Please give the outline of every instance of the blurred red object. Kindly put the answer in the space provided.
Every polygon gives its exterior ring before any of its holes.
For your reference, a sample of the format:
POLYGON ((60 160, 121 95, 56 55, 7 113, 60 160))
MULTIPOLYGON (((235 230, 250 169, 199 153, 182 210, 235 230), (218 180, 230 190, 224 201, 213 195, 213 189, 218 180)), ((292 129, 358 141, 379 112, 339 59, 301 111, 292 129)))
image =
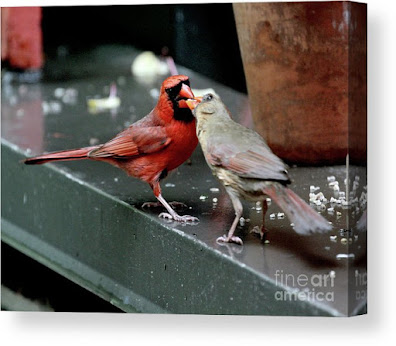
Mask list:
POLYGON ((21 69, 40 69, 43 64, 43 50, 41 25, 42 11, 41 7, 10 7, 1 9, 1 17, 2 21, 1 30, 2 34, 1 39, 2 46, 1 51, 1 57, 2 61, 7 60, 12 68, 21 69))

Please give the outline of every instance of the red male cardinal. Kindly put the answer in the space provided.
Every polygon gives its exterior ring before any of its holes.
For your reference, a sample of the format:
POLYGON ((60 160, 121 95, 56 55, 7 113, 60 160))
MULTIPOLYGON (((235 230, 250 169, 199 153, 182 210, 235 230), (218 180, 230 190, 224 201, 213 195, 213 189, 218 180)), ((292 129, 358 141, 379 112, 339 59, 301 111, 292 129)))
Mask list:
POLYGON ((50 153, 27 159, 25 164, 42 164, 47 162, 88 159, 107 162, 126 171, 128 175, 141 179, 149 184, 159 202, 167 209, 168 213, 162 213, 158 216, 182 222, 189 222, 198 221, 197 218, 187 215, 181 216, 177 214, 161 195, 160 181, 166 177, 168 173, 176 168, 189 158, 199 142, 195 132, 195 119, 187 105, 186 100, 194 97, 189 85, 189 77, 182 75, 168 77, 162 84, 157 104, 153 110, 143 118, 130 126, 105 144, 77 149, 50 153))
POLYGON ((308 234, 309 232, 326 231, 331 229, 330 224, 290 189, 285 186, 291 182, 290 181, 285 165, 270 149, 262 137, 255 132, 233 121, 226 107, 216 95, 206 94, 203 99, 187 100, 188 106, 192 109, 197 121, 197 135, 207 162, 212 171, 219 179, 224 186, 232 201, 236 216, 228 234, 217 239, 220 241, 237 243, 242 244, 242 239, 233 235, 243 210, 240 198, 250 201, 263 201, 263 211, 264 217, 267 207, 265 197, 269 196, 286 214, 294 225, 294 230, 300 234, 308 234))

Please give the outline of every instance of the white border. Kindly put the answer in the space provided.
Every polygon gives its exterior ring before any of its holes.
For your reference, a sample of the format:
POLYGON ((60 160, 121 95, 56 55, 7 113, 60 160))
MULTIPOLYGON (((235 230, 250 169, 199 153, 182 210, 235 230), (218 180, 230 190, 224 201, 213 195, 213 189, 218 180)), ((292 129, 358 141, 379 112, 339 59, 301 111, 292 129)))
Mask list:
MULTIPOLYGON (((392 218, 395 214, 395 189, 396 171, 395 162, 396 114, 395 105, 396 101, 395 78, 396 56, 395 52, 396 22, 394 0, 368 0, 368 83, 369 191, 369 265, 368 269, 369 277, 369 315, 355 318, 271 317, 168 315, 143 315, 48 313, 0 313, 0 341, 8 341, 10 345, 18 344, 39 345, 69 345, 92 344, 107 345, 122 342, 140 345, 154 344, 161 345, 235 345, 287 344, 300 345, 346 345, 351 343, 384 345, 394 344, 396 323, 395 318, 396 276, 395 263, 396 229, 392 218)), ((3 0, 1 6, 62 5, 81 5, 82 1, 13 1, 3 0)), ((109 4, 109 1, 92 1, 83 0, 84 5, 109 4)), ((148 3, 191 3, 191 1, 152 1, 148 3)), ((116 1, 111 4, 123 4, 144 3, 143 1, 116 1)), ((193 1, 199 3, 209 1, 193 1)))

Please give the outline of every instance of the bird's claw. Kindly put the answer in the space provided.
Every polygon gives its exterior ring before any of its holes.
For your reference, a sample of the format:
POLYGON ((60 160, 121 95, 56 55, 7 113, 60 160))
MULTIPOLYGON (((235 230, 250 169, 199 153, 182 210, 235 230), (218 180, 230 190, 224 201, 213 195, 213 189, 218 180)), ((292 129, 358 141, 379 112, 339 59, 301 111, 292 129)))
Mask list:
POLYGON ((188 215, 184 215, 182 216, 178 215, 172 216, 171 214, 163 212, 159 214, 159 217, 162 218, 170 220, 173 220, 178 222, 193 223, 199 222, 199 219, 195 217, 188 215))
MULTIPOLYGON (((149 208, 154 208, 163 207, 162 203, 158 202, 144 202, 141 207, 142 209, 149 208)), ((169 202, 169 206, 170 204, 174 209, 181 208, 185 208, 189 207, 184 203, 182 202, 172 201, 174 202, 169 202)))
POLYGON ((217 238, 216 241, 217 242, 221 242, 228 243, 232 242, 241 245, 243 245, 243 243, 242 239, 236 236, 233 236, 229 237, 225 235, 222 236, 217 238))

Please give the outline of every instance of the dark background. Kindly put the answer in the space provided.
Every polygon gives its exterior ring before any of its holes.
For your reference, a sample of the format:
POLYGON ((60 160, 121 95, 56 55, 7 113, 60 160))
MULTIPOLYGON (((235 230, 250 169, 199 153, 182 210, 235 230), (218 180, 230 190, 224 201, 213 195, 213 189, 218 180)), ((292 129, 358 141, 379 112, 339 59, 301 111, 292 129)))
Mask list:
POLYGON ((159 55, 163 47, 169 47, 169 53, 174 59, 176 63, 182 65, 242 92, 246 92, 246 87, 233 12, 232 4, 152 5, 104 6, 44 7, 42 25, 45 54, 50 56, 60 52, 70 54, 77 53, 102 44, 121 44, 130 45, 143 50, 150 50, 159 55))

